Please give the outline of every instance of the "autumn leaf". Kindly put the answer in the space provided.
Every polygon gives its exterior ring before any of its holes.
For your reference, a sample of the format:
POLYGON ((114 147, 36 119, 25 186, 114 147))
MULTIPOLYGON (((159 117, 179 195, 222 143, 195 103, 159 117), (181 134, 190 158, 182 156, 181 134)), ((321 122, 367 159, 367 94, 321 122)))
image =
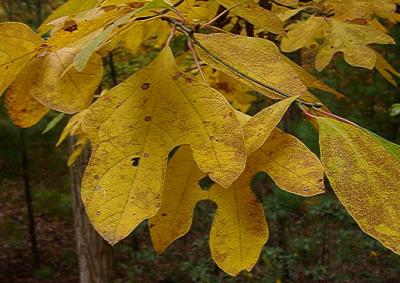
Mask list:
POLYGON ((400 72, 396 71, 385 59, 382 55, 376 52, 376 60, 375 67, 378 72, 389 82, 393 85, 397 87, 397 83, 394 77, 396 75, 399 79, 400 77, 400 72))
POLYGON ((48 24, 55 20, 66 16, 70 16, 82 11, 88 10, 95 7, 100 1, 101 0, 87 0, 83 1, 79 0, 69 0, 64 4, 57 8, 42 24, 38 29, 38 31, 42 34, 43 34, 50 30, 50 28, 48 24))
POLYGON ((327 10, 333 10, 336 17, 341 20, 345 21, 362 18, 366 18, 368 19, 375 15, 381 18, 389 18, 396 10, 396 6, 393 0, 327 0, 324 4, 327 10))
POLYGON ((39 47, 44 43, 43 39, 32 31, 28 26, 20 23, 6 22, 8 23, 0 23, 0 39, 2 43, 0 47, 0 96, 16 78, 21 71, 32 58, 37 55, 39 47))
POLYGON ((277 99, 282 99, 282 96, 264 87, 249 80, 246 76, 250 76, 258 81, 266 84, 294 96, 295 95, 301 95, 306 93, 307 89, 301 81, 295 72, 282 58, 278 48, 270 41, 263 39, 217 33, 208 35, 196 34, 195 36, 198 40, 208 51, 214 53, 215 57, 211 57, 210 55, 198 48, 201 58, 209 65, 237 79, 251 88, 270 97, 277 99), (232 68, 244 74, 240 76, 232 70, 232 68), (221 63, 222 60, 226 64, 221 63), (227 63, 231 68, 227 67, 227 63), (215 58, 217 57, 220 61, 215 58))
POLYGON ((190 229, 193 219, 193 212, 196 205, 200 200, 208 199, 208 192, 200 189, 199 181, 207 175, 200 170, 193 158, 192 152, 189 146, 181 146, 174 155, 168 165, 162 197, 161 207, 157 215, 151 218, 149 223, 153 246, 156 252, 162 254, 168 246, 177 239, 185 235, 190 229))
POLYGON ((78 71, 83 71, 92 55, 96 52, 107 43, 111 38, 117 34, 119 30, 124 28, 124 26, 129 26, 130 22, 138 15, 144 12, 150 11, 153 9, 161 9, 159 8, 169 9, 172 7, 163 0, 152 0, 148 2, 143 6, 137 9, 129 12, 119 18, 99 32, 79 50, 74 59, 74 65, 78 71))
POLYGON ((247 169, 235 183, 229 188, 223 188, 218 185, 214 185, 210 192, 210 200, 216 203, 218 207, 213 221, 210 233, 210 245, 211 255, 213 259, 220 268, 230 275, 236 276, 243 270, 251 271, 257 261, 261 251, 268 239, 269 234, 262 204, 258 201, 250 186, 250 182, 253 175, 247 169))
POLYGON ((321 17, 317 17, 311 16, 307 20, 298 22, 290 26, 290 30, 287 34, 287 36, 282 38, 281 47, 282 51, 287 52, 292 52, 302 48, 312 43, 316 34, 321 33, 322 30, 324 30, 325 26, 328 25, 325 19, 321 17))
MULTIPOLYGON (((243 270, 250 270, 256 262, 260 252, 268 237, 268 232, 263 213, 262 207, 252 192, 250 186, 252 177, 260 171, 267 172, 283 190, 303 196, 312 196, 324 192, 323 183, 323 168, 317 157, 312 153, 296 138, 277 129, 270 129, 268 136, 257 135, 252 138, 259 140, 254 144, 260 144, 250 156, 245 170, 239 178, 227 189, 214 184, 210 191, 203 191, 198 182, 205 176, 197 166, 188 147, 180 147, 173 157, 168 166, 161 207, 156 216, 150 219, 150 231, 154 248, 158 253, 162 253, 169 245, 189 231, 193 218, 193 210, 197 202, 208 199, 214 201, 218 207, 210 235, 210 246, 213 259, 224 271, 232 275, 236 275, 243 270)), ((277 124, 293 98, 276 103, 263 111, 262 115, 251 117, 238 112, 245 129, 249 129, 253 125, 259 127, 263 124, 269 124, 271 128, 277 124)))
POLYGON ((14 81, 8 90, 5 100, 5 104, 7 109, 8 114, 13 123, 18 126, 23 128, 27 128, 31 127, 39 122, 50 110, 42 104, 37 100, 33 98, 30 92, 31 81, 25 79, 30 75, 31 70, 28 66, 22 70, 18 76, 14 81))
POLYGON ((334 54, 338 52, 343 52, 345 61, 349 64, 354 66, 367 68, 368 69, 373 69, 376 61, 376 52, 366 45, 375 43, 384 44, 395 44, 394 40, 389 36, 369 26, 347 23, 333 19, 329 21, 331 28, 330 32, 317 54, 315 64, 317 70, 321 71, 327 66, 332 59, 334 54))
POLYGON ((222 5, 226 8, 231 10, 231 12, 245 19, 256 26, 260 27, 271 33, 280 34, 284 33, 283 24, 277 15, 270 11, 261 7, 256 3, 252 1, 230 0, 217 0, 218 3, 222 5))
POLYGON ((189 144, 193 151, 195 159, 202 171, 207 172, 211 178, 225 187, 229 187, 244 169, 246 157, 242 130, 233 110, 221 94, 209 87, 192 79, 177 69, 170 48, 165 48, 154 62, 100 98, 90 109, 84 120, 83 127, 93 145, 93 154, 83 180, 83 199, 90 219, 95 227, 103 237, 113 244, 125 237, 142 221, 155 215, 161 204, 161 192, 163 184, 168 154, 176 145, 189 144))
POLYGON ((229 76, 222 72, 218 71, 206 66, 203 70, 203 72, 209 85, 223 94, 225 97, 231 104, 234 109, 246 113, 250 108, 253 102, 257 100, 256 96, 252 93, 249 93, 251 90, 245 85, 241 83, 235 79, 229 76))
POLYGON ((289 107, 298 97, 295 96, 278 102, 269 107, 264 109, 251 118, 248 116, 247 120, 243 127, 244 128, 245 142, 248 154, 252 153, 262 146, 268 138, 272 132, 278 124, 289 107))
POLYGON ((208 199, 214 201, 218 207, 212 226, 210 234, 210 247, 213 260, 228 274, 236 275, 243 270, 251 270, 257 261, 262 248, 268 239, 268 230, 264 215, 263 208, 251 190, 249 176, 245 173, 230 187, 226 189, 215 184, 209 193, 201 189, 198 182, 204 175, 194 161, 189 147, 183 146, 178 149, 168 166, 166 181, 163 196, 162 206, 158 214, 150 220, 150 231, 153 244, 157 252, 161 253, 175 240, 188 232, 192 222, 193 209, 198 201, 208 199))
POLYGON ((398 179, 400 172, 400 164, 399 159, 394 157, 383 145, 363 129, 328 118, 317 118, 320 126, 320 145, 322 162, 329 180, 337 196, 364 232, 375 238, 387 247, 396 253, 400 253, 399 247, 400 239, 400 225, 398 220, 400 216, 400 209, 398 201, 400 197, 400 183, 398 179))
POLYGON ((76 71, 73 65, 75 53, 70 48, 65 48, 54 52, 50 52, 36 58, 28 65, 26 75, 23 79, 25 85, 29 85, 29 94, 47 107, 65 113, 72 114, 85 109, 89 107, 92 102, 96 90, 102 78, 102 59, 96 54, 90 59, 86 68, 81 72, 76 71))
POLYGON ((187 19, 194 22, 200 22, 209 20, 217 15, 218 9, 218 5, 217 1, 191 0, 185 0, 182 4, 178 6, 179 12, 187 19))

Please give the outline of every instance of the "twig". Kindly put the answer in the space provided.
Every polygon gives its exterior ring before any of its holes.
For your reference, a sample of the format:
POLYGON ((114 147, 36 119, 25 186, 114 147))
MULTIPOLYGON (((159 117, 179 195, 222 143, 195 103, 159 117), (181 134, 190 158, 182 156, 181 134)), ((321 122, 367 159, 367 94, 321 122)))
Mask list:
POLYGON ((166 46, 169 46, 174 36, 176 30, 176 26, 174 25, 171 30, 171 32, 166 42, 166 46))
POLYGON ((206 85, 207 83, 207 82, 203 72, 202 72, 200 64, 197 56, 196 51, 193 45, 192 40, 190 37, 188 40, 188 46, 191 51, 196 65, 203 80, 206 85))
POLYGON ((206 27, 212 24, 220 18, 226 14, 233 9, 249 1, 250 0, 245 0, 243 1, 238 3, 230 7, 219 14, 209 21, 199 27, 203 28, 206 27))

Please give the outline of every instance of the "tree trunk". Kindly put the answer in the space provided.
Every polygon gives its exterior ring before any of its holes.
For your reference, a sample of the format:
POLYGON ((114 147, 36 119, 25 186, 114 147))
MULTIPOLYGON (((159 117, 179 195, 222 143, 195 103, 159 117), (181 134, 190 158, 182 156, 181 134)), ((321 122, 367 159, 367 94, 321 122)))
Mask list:
POLYGON ((40 267, 40 256, 37 243, 36 231, 36 227, 32 199, 32 191, 30 178, 28 164, 28 149, 26 143, 25 129, 20 129, 21 152, 22 154, 22 175, 24 190, 26 206, 27 210, 28 228, 30 239, 32 259, 32 269, 35 270, 40 267))
MULTIPOLYGON (((108 283, 112 282, 112 247, 105 241, 101 237, 94 229, 91 225, 82 202, 80 194, 81 185, 83 174, 88 162, 90 154, 90 150, 88 147, 77 160, 71 168, 72 186, 72 196, 74 219, 77 247, 77 253, 79 265, 80 281, 82 283, 108 283)), ((71 138, 71 144, 73 144, 73 140, 71 138)))

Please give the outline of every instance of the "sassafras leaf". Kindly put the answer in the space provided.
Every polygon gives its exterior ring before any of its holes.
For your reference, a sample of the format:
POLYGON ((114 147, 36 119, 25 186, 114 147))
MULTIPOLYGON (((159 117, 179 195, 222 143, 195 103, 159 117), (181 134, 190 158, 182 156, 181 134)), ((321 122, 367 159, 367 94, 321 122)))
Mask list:
POLYGON ((28 26, 21 23, 5 22, 7 23, 0 23, 0 39, 1 43, 0 48, 0 95, 2 95, 9 85, 15 80, 19 73, 33 57, 37 55, 38 49, 44 42, 42 38, 33 32, 28 26))
POLYGON ((360 128, 327 118, 317 118, 320 126, 320 144, 322 161, 328 178, 336 194, 364 232, 377 239, 384 245, 396 253, 400 253, 400 206, 399 202, 400 196, 400 184, 399 180, 400 168, 399 159, 394 157, 385 147, 366 131, 360 128))
POLYGON ((349 64, 354 66, 367 68, 368 69, 373 69, 376 61, 376 52, 367 45, 375 43, 384 44, 395 44, 394 40, 389 36, 377 30, 370 26, 366 26, 338 21, 338 20, 333 19, 328 22, 331 26, 330 31, 324 43, 321 47, 317 55, 315 63, 317 70, 321 71, 327 66, 332 59, 335 53, 339 52, 343 52, 345 61, 349 64))
MULTIPOLYGON (((218 34, 207 35, 195 34, 201 44, 223 61, 242 73, 255 79, 261 82, 285 92, 292 96, 306 94, 307 88, 301 81, 293 68, 282 59, 282 56, 275 44, 265 39, 247 37, 243 36, 236 36, 229 34, 218 34)), ((209 65, 237 79, 251 88, 275 99, 282 99, 283 97, 243 77, 238 75, 226 66, 198 48, 201 58, 209 65)))
POLYGON ((15 125, 23 128, 27 128, 31 127, 39 122, 50 110, 30 95, 30 91, 31 81, 26 79, 29 75, 32 69, 27 66, 21 71, 8 90, 6 95, 5 102, 6 106, 9 116, 15 125))
POLYGON ((244 126, 244 131, 246 147, 249 154, 253 153, 255 151, 265 143, 269 136, 278 124, 289 107, 298 97, 295 96, 278 102, 269 107, 265 108, 250 119, 247 122, 244 126))
POLYGON ((89 107, 92 102, 96 90, 102 78, 102 62, 100 57, 96 54, 90 59, 86 67, 82 72, 78 72, 73 66, 73 62, 75 54, 70 48, 65 48, 54 52, 50 52, 33 60, 28 67, 30 70, 25 78, 29 86, 29 94, 35 98, 47 107, 65 113, 72 114, 85 109, 89 107))
POLYGON ((262 248, 268 239, 268 230, 264 215, 263 208, 250 188, 250 181, 255 172, 247 170, 228 188, 224 188, 218 185, 213 185, 210 192, 202 191, 198 182, 204 176, 197 166, 188 147, 184 146, 179 149, 170 162, 167 172, 167 177, 161 209, 156 216, 150 219, 150 229, 153 245, 157 252, 162 252, 174 241, 188 232, 192 222, 193 209, 199 200, 209 199, 216 203, 218 207, 212 226, 210 234, 210 246, 212 257, 219 267, 231 275, 236 275, 243 270, 251 270, 257 261, 262 248))
POLYGON ((315 34, 319 32, 324 29, 324 26, 328 25, 325 19, 321 17, 317 17, 311 16, 307 20, 298 22, 290 26, 290 29, 286 37, 283 37, 281 44, 282 51, 287 52, 292 52, 302 48, 306 46, 311 43, 314 39, 315 34))
POLYGON ((170 49, 166 47, 154 62, 100 98, 90 109, 84 120, 84 129, 93 144, 93 154, 83 180, 83 199, 90 219, 95 227, 103 237, 113 244, 125 237, 142 221, 155 215, 161 204, 161 192, 163 184, 168 154, 176 145, 189 144, 193 151, 195 159, 201 170, 208 173, 211 178, 225 187, 229 187, 245 168, 246 155, 242 130, 233 110, 222 95, 211 88, 188 77, 177 68, 170 49))
POLYGON ((38 28, 39 32, 43 34, 50 30, 49 23, 55 20, 65 16, 71 16, 79 12, 83 11, 88 10, 95 7, 100 1, 101 0, 84 0, 86 1, 78 0, 69 0, 69 1, 57 8, 45 21, 42 25, 38 28))
POLYGON ((268 239, 269 232, 265 218, 263 207, 251 189, 251 179, 255 174, 250 170, 246 169, 237 181, 234 182, 230 188, 223 188, 218 185, 214 185, 210 192, 210 199, 217 204, 218 208, 213 221, 210 233, 210 244, 211 256, 218 266, 228 274, 235 276, 243 270, 251 271, 258 259, 261 251, 268 239))
POLYGON ((192 152, 189 146, 181 146, 168 164, 166 179, 163 191, 161 208, 155 217, 151 218, 149 223, 153 246, 156 252, 160 254, 164 252, 167 247, 173 242, 187 233, 190 229, 193 217, 193 211, 197 203, 201 200, 209 198, 207 191, 202 191, 199 185, 199 180, 205 177, 205 173, 200 170, 193 158, 192 152))
POLYGON ((254 164, 259 164, 258 169, 269 174, 278 186, 282 189, 289 192, 306 197, 324 193, 324 170, 317 156, 310 151, 302 142, 293 136, 286 133, 276 128, 271 134, 268 139, 251 157, 250 162, 254 164))
POLYGON ((216 1, 225 7, 225 8, 229 9, 235 7, 231 11, 235 14, 245 19, 256 26, 262 28, 271 33, 280 34, 284 33, 283 26, 282 22, 277 15, 272 12, 268 10, 263 8, 253 1, 231 0, 218 0, 216 1))

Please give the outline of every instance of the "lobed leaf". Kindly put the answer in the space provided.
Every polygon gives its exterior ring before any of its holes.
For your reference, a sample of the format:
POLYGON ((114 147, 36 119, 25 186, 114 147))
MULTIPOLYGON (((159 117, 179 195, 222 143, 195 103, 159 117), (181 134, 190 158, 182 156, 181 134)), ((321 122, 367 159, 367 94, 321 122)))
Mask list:
POLYGON ((347 23, 333 19, 329 21, 331 26, 331 30, 324 43, 321 47, 317 55, 315 63, 316 69, 320 71, 326 67, 332 59, 334 54, 338 52, 343 52, 345 61, 349 64, 354 66, 367 68, 372 70, 376 62, 376 52, 366 45, 375 43, 384 44, 395 44, 394 40, 389 36, 369 26, 347 23))
POLYGON ((193 151, 195 159, 201 170, 208 173, 211 178, 225 187, 229 187, 244 169, 246 158, 242 129, 229 104, 221 94, 209 87, 196 81, 182 73, 176 66, 170 49, 165 47, 155 61, 103 96, 92 105, 83 123, 84 129, 93 145, 93 154, 84 176, 82 196, 90 219, 95 227, 103 237, 113 244, 125 237, 142 221, 156 214, 161 204, 161 191, 163 186, 168 154, 176 145, 189 144, 193 151))
POLYGON ((192 152, 189 146, 181 146, 174 155, 168 165, 162 197, 161 207, 156 216, 150 218, 149 222, 150 230, 153 246, 156 252, 160 254, 164 252, 169 245, 182 236, 189 232, 193 219, 193 212, 196 205, 200 200, 208 199, 208 192, 202 191, 199 185, 199 181, 207 175, 200 170, 193 158, 192 152))

